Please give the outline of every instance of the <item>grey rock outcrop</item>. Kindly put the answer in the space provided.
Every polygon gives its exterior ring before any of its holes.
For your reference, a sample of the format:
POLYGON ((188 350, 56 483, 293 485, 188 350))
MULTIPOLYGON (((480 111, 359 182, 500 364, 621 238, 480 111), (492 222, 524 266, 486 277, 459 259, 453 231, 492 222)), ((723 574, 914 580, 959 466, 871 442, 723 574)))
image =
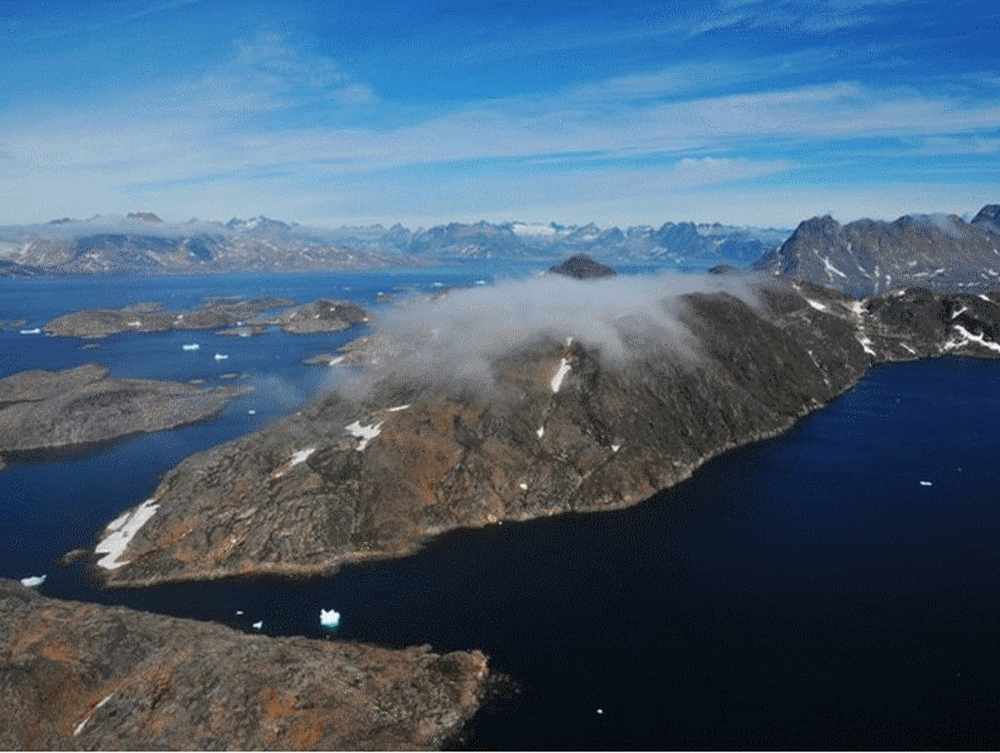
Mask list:
POLYGON ((219 413, 236 396, 246 394, 250 388, 229 386, 204 389, 181 383, 134 379, 107 380, 108 371, 105 367, 89 364, 60 372, 34 371, 22 372, 0 379, 0 452, 19 452, 106 441, 134 433, 164 430, 206 418, 219 413))
POLYGON ((348 750, 427 749, 436 747, 477 709, 488 673, 485 657, 478 651, 436 655, 426 648, 395 650, 360 644, 245 634, 224 626, 133 611, 128 609, 48 599, 14 581, 0 579, 0 748, 7 750, 348 750))
POLYGON ((1000 284, 1000 229, 996 226, 996 207, 986 206, 970 224, 955 215, 904 216, 890 223, 865 219, 842 225, 828 216, 813 218, 802 223, 780 248, 763 256, 753 267, 781 276, 822 285, 858 296, 911 286, 918 286, 944 293, 985 292, 1000 284))

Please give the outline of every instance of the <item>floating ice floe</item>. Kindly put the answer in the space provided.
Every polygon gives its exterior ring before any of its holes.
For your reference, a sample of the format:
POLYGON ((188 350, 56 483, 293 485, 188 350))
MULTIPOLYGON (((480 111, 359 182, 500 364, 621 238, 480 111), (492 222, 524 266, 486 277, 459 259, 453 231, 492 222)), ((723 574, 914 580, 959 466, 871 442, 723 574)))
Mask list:
POLYGON ((225 354, 214 353, 214 358, 216 361, 221 360, 225 360, 229 358, 229 355, 225 354))
POLYGON ((247 411, 248 415, 254 415, 256 414, 256 410, 252 409, 250 409, 247 411))
POLYGON ((339 625, 341 616, 340 613, 333 609, 328 610, 324 609, 320 609, 320 622, 325 627, 332 628, 339 625))
POLYGON ((20 579, 21 584, 26 587, 33 588, 42 585, 48 576, 43 574, 39 576, 32 576, 20 579))
POLYGON ((126 512, 107 526, 105 530, 111 532, 94 549, 95 553, 105 554, 96 564, 107 569, 116 569, 128 561, 119 561, 119 557, 125 550, 128 544, 141 527, 154 515, 158 507, 152 498, 144 502, 132 512, 126 512))
POLYGON ((369 442, 380 434, 381 422, 373 425, 361 425, 359 421, 354 421, 353 423, 345 427, 345 430, 361 440, 355 450, 361 451, 364 450, 369 442))
POLYGON ((932 482, 930 481, 921 480, 919 483, 922 486, 928 487, 932 486, 932 482))
POLYGON ((244 611, 242 610, 237 610, 236 613, 236 615, 240 616, 244 615, 244 611))
POLYGON ((200 344, 196 343, 191 344, 186 344, 182 345, 182 349, 186 351, 195 351, 200 349, 200 344))
POLYGON ((19 331, 21 335, 32 335, 41 333, 41 328, 34 328, 32 329, 22 329, 19 331))
POLYGON ((484 285, 488 283, 484 280, 476 280, 475 283, 477 285, 484 285))
POLYGON ((558 393, 564 379, 571 369, 570 363, 568 359, 562 357, 559 368, 556 373, 552 378, 550 384, 553 393, 558 393))
POLYGON ((262 629, 263 625, 263 621, 259 621, 252 624, 253 628, 258 630, 262 629))

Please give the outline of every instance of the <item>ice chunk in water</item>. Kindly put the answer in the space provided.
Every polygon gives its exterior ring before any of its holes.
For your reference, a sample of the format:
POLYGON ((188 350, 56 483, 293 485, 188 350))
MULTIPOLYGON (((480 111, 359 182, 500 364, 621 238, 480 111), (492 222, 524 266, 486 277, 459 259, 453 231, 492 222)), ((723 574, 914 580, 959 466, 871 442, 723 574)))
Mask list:
POLYGON ((324 609, 320 609, 320 622, 325 627, 336 627, 340 621, 340 613, 333 609, 328 610, 324 609))

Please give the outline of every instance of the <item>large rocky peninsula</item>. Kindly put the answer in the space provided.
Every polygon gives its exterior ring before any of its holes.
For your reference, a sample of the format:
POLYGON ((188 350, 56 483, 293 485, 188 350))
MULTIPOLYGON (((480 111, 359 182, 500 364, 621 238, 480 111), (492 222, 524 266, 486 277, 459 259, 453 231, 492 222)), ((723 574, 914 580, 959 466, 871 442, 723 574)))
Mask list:
POLYGON ((210 417, 222 411, 234 397, 250 392, 248 387, 223 386, 205 389, 182 383, 136 379, 108 379, 109 369, 96 364, 87 365, 56 372, 37 370, 16 373, 0 380, 0 453, 22 452, 106 441, 130 434, 168 429, 210 417))
POLYGON ((424 749, 436 747, 477 709, 488 672, 485 658, 479 651, 435 654, 427 647, 393 650, 362 644, 245 634, 224 626, 111 607, 45 598, 15 581, 0 579, 0 748, 7 750, 301 750, 424 749))
POLYGON ((194 310, 182 312, 169 311, 154 303, 138 304, 115 310, 96 309, 80 311, 60 316, 43 326, 47 335, 89 338, 100 338, 125 332, 159 332, 171 330, 196 330, 225 328, 218 334, 233 335, 261 334, 269 326, 280 326, 288 333, 307 333, 339 331, 368 321, 367 311, 353 302, 322 299, 306 304, 294 305, 292 300, 278 298, 210 300, 194 310), (263 313, 275 309, 283 309, 271 315, 263 313))
POLYGON ((606 302, 632 295, 642 284, 655 292, 659 283, 619 277, 579 281, 551 276, 531 306, 513 287, 503 289, 504 324, 469 291, 409 308, 428 325, 424 333, 383 330, 360 345, 356 388, 317 396, 294 414, 258 432, 192 456, 166 474, 152 496, 97 533, 98 574, 109 585, 131 586, 266 573, 306 574, 330 571, 349 561, 409 553, 428 538, 450 529, 577 511, 609 510, 633 504, 688 477, 701 463, 727 449, 778 433, 854 385, 873 364, 950 354, 994 358, 1000 356, 1000 293, 944 294, 913 288, 859 300, 825 288, 791 280, 712 277, 715 287, 677 295, 663 282, 664 294, 638 309, 610 317, 606 302), (594 323, 577 314, 561 325, 585 327, 575 339, 557 326, 536 320, 534 334, 498 351, 466 352, 440 332, 448 315, 460 319, 451 332, 467 332, 474 342, 498 340, 529 329, 531 315, 544 318, 544 306, 555 299, 597 306, 594 323))

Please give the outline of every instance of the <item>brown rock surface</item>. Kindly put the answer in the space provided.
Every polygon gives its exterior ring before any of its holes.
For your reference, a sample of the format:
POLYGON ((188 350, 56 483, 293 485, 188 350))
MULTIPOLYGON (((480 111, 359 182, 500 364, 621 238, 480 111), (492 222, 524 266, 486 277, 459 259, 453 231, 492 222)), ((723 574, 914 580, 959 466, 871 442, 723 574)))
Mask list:
POLYGON ((48 599, 14 581, 0 579, 0 748, 56 750, 246 750, 426 749, 436 747, 477 709, 488 672, 485 658, 479 651, 434 655, 427 647, 396 650, 343 642, 248 635, 224 626, 133 611, 128 609, 48 599))

